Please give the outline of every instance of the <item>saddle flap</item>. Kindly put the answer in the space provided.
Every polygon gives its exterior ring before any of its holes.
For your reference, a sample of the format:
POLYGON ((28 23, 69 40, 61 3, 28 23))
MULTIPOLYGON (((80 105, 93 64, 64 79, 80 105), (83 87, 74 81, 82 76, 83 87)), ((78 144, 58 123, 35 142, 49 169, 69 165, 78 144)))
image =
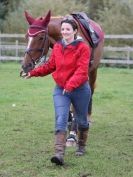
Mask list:
POLYGON ((97 47, 98 44, 100 40, 100 36, 98 34, 95 30, 91 23, 90 22, 90 18, 83 12, 75 12, 77 13, 73 13, 71 14, 76 21, 77 21, 85 37, 91 46, 93 48, 97 47))

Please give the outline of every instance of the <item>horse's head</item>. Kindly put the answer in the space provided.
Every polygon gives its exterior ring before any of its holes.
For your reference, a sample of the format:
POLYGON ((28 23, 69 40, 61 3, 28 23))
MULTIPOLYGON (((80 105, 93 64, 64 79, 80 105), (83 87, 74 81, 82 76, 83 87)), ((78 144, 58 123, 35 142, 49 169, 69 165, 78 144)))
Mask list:
POLYGON ((28 72, 34 68, 37 63, 40 63, 44 56, 46 56, 47 53, 49 49, 49 45, 48 30, 48 23, 50 22, 51 12, 49 11, 45 17, 34 18, 27 12, 25 12, 25 16, 27 21, 29 25, 29 28, 26 35, 27 41, 27 49, 26 47, 24 58, 22 64, 22 70, 20 74, 21 77, 25 76, 28 72))

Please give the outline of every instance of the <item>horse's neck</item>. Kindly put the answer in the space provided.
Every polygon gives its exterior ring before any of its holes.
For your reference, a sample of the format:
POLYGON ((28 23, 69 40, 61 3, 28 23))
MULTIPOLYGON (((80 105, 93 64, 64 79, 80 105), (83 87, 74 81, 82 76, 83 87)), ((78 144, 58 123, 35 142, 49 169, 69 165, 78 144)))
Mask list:
POLYGON ((53 38, 54 37, 49 36, 50 48, 53 48, 54 44, 58 41, 53 38))
POLYGON ((60 30, 60 26, 62 18, 63 17, 58 17, 54 18, 51 18, 50 22, 48 26, 48 32, 50 43, 50 47, 54 47, 53 46, 56 42, 62 38, 61 35, 60 30))

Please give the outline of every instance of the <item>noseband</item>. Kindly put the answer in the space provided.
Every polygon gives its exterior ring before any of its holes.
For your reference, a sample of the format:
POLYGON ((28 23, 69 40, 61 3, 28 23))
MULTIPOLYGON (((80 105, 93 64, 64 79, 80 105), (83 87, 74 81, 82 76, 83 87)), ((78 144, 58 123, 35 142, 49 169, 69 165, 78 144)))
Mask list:
MULTIPOLYGON (((25 54, 29 55, 30 61, 27 65, 22 65, 22 68, 25 73, 27 73, 37 65, 39 65, 46 61, 45 47, 46 43, 48 40, 48 29, 46 28, 44 28, 40 26, 35 25, 31 25, 30 28, 34 28, 38 29, 37 28, 41 30, 34 34, 34 36, 35 36, 40 33, 42 32, 46 33, 45 34, 43 38, 42 44, 42 48, 29 48, 25 50, 25 54), (35 51, 41 52, 41 54, 39 58, 38 59, 34 59, 31 54, 31 52, 32 52, 35 51)), ((30 36, 29 30, 28 33, 30 36)))

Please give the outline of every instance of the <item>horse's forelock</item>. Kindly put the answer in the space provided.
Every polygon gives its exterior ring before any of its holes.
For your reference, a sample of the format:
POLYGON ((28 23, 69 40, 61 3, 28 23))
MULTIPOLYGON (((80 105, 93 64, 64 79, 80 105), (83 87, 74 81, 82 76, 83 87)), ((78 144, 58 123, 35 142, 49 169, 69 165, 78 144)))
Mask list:
POLYGON ((43 17, 40 17, 36 18, 32 24, 33 25, 39 26, 43 28, 47 28, 47 24, 45 18, 43 17))
POLYGON ((42 20, 40 21, 44 20, 44 17, 40 16, 41 17, 37 17, 36 20, 42 20))

